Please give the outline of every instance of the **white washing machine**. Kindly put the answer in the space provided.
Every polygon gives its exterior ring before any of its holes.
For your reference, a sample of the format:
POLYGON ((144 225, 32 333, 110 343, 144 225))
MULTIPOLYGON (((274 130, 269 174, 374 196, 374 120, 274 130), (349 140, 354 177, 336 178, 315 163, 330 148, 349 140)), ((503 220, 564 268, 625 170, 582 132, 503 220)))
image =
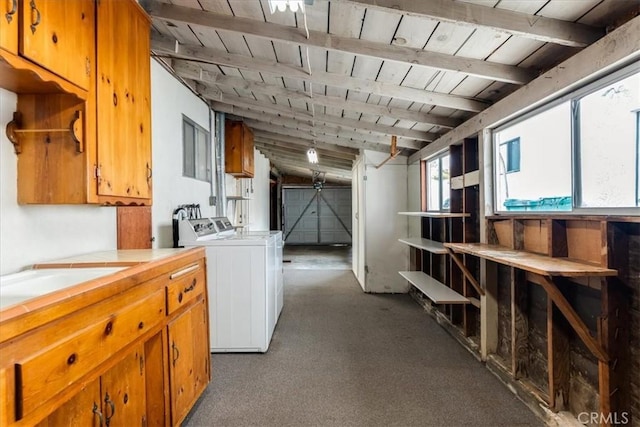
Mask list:
POLYGON ((208 296, 209 300, 210 336, 211 352, 267 352, 278 319, 283 306, 284 290, 282 275, 282 232, 257 232, 237 233, 226 217, 181 220, 179 225, 180 247, 206 246, 208 296))

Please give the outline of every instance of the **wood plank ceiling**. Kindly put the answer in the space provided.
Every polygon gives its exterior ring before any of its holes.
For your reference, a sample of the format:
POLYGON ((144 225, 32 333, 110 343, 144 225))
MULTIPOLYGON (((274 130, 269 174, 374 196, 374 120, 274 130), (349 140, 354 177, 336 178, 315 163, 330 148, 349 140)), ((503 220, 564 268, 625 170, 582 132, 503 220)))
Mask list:
POLYGON ((389 153, 393 134, 403 155, 409 155, 603 36, 607 30, 638 14, 638 2, 614 0, 425 0, 315 0, 302 11, 270 12, 268 0, 145 0, 141 2, 153 19, 152 52, 172 69, 173 73, 209 102, 213 109, 242 120, 254 130, 256 146, 281 173, 323 176, 328 180, 350 180, 352 163, 361 148, 389 153), (305 152, 314 145, 321 159, 317 165, 308 164, 305 152))

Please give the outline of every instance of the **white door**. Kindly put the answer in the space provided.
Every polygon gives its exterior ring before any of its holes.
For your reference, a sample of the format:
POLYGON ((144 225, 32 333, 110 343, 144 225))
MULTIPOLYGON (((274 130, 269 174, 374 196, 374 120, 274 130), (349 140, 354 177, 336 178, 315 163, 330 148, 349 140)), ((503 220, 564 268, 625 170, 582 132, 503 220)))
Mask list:
POLYGON ((353 272, 364 291, 365 288, 365 246, 364 241, 365 237, 364 228, 365 223, 364 202, 364 165, 362 160, 358 160, 354 166, 353 172, 352 191, 353 233, 352 254, 353 272))

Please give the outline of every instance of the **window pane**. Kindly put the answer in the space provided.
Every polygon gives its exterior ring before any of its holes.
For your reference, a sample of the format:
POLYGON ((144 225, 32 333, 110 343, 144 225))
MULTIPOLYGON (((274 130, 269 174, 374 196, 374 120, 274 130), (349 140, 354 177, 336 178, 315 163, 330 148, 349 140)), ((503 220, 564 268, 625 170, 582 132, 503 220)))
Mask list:
POLYGON ((183 175, 189 177, 195 177, 195 127, 186 121, 183 121, 183 175))
POLYGON ((197 134, 197 138, 196 145, 197 143, 196 162, 196 178, 204 181, 208 181, 207 161, 208 153, 207 134, 200 129, 197 129, 196 136, 197 134))
MULTIPOLYGON (((570 102, 565 102, 498 131, 494 133, 495 160, 494 165, 496 200, 496 211, 507 211, 539 210, 543 211, 564 210, 571 210, 572 205, 571 116, 570 102), (518 170, 509 171, 509 162, 508 142, 518 139, 519 159, 518 170)), ((513 151, 511 157, 515 157, 513 151)))
POLYGON ((439 158, 428 162, 427 165, 427 210, 440 210, 440 177, 439 158))
POLYGON ((446 210, 450 209, 450 159, 449 155, 448 155, 441 158, 441 170, 442 192, 442 206, 439 208, 442 210, 446 210))
POLYGON ((579 101, 579 141, 581 196, 581 207, 638 207, 637 183, 638 179, 638 137, 637 115, 640 108, 640 74, 636 73, 586 96, 579 101))

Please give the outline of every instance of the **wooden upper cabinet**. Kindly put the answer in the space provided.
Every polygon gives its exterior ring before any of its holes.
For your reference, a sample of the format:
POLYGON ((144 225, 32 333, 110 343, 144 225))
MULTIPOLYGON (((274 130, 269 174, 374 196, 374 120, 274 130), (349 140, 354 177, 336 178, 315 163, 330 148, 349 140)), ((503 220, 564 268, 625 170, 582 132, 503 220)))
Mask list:
POLYGON ((227 120, 225 124, 225 172, 239 178, 253 178, 254 174, 254 149, 253 132, 242 121, 233 121, 227 120))
POLYGON ((97 122, 98 196, 109 203, 110 198, 127 201, 149 203, 152 196, 151 134, 150 57, 150 19, 135 1, 101 0, 97 7, 97 122))
MULTIPOLYGON (((86 90, 90 87, 93 63, 93 53, 95 49, 94 38, 95 31, 94 22, 94 0, 75 0, 71 1, 49 0, 20 0, 20 37, 19 50, 21 55, 26 58, 86 90)), ((5 8, 13 5, 13 0, 0 0, 5 8)), ((6 22, 3 13, 3 27, 6 22)))
POLYGON ((19 23, 18 14, 18 0, 0 0, 0 48, 4 49, 16 55, 18 51, 18 21, 19 23))

